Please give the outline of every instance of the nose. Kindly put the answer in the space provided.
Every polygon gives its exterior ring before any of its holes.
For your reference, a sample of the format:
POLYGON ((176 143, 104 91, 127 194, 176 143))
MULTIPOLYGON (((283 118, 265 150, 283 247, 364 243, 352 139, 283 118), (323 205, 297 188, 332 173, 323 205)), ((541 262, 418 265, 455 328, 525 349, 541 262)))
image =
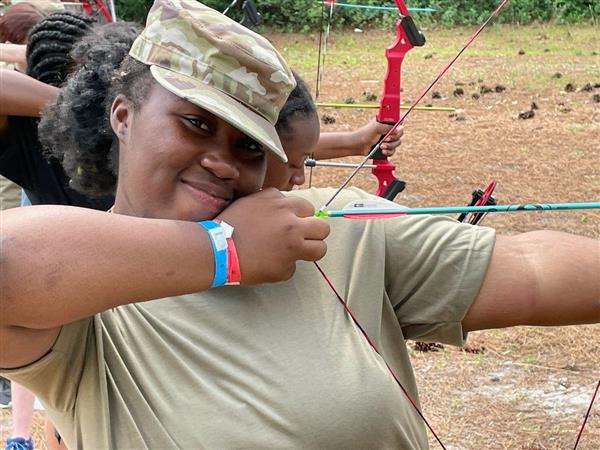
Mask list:
POLYGON ((233 150, 229 145, 223 143, 220 145, 216 145, 209 151, 204 151, 200 158, 200 165, 217 177, 223 179, 236 179, 240 174, 239 168, 233 150))

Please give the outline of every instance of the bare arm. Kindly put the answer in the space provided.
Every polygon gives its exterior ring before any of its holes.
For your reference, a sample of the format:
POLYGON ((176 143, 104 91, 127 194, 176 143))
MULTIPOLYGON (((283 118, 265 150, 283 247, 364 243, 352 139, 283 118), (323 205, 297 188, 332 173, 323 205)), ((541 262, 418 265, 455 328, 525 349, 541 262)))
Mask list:
POLYGON ((545 231, 536 231, 510 237, 498 237, 489 269, 479 294, 463 321, 463 325, 467 331, 523 325, 551 326, 600 322, 600 241, 564 233, 545 231))
POLYGON ((5 43, 0 43, 0 61, 11 63, 19 64, 25 68, 26 62, 26 45, 15 44, 5 43))
MULTIPOLYGON (((0 239, 0 367, 13 367, 26 364, 45 354, 55 340, 62 325, 123 304, 201 291, 210 288, 214 271, 214 261, 211 244, 206 232, 194 222, 148 219, 106 213, 87 209, 59 206, 34 206, 1 212, 2 232, 0 239)), ((314 210, 309 203, 297 198, 286 198, 273 189, 237 200, 219 216, 235 227, 234 238, 239 255, 243 284, 253 284, 287 279, 294 273, 296 260, 319 260, 325 253, 324 239, 329 231, 324 221, 310 216, 314 210), (263 215, 250 214, 260 206, 263 215)))
MULTIPOLYGON (((45 106, 56 99, 59 89, 36 80, 24 74, 11 70, 0 69, 0 117, 13 116, 17 116, 38 117, 45 106)), ((5 125, 0 129, 0 133, 5 132, 5 125)))
MULTIPOLYGON (((321 133, 314 154, 315 159, 329 159, 338 158, 346 156, 367 155, 371 148, 391 127, 390 125, 382 124, 372 119, 368 124, 353 132, 329 132, 321 133)), ((401 138, 403 131, 400 126, 382 145, 382 150, 386 156, 392 156, 401 142, 401 138)))
POLYGON ((213 267, 210 244, 206 235, 193 223, 140 219, 75 208, 39 206, 2 211, 2 226, 0 272, 0 367, 19 367, 38 359, 52 347, 62 325, 125 303, 190 292, 208 288, 213 267))

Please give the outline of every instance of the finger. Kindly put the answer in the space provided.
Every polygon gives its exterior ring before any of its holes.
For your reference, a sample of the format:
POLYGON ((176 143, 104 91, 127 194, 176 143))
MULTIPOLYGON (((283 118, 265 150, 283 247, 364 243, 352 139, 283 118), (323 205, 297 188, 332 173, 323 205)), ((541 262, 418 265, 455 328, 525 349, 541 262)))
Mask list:
POLYGON ((286 203, 287 207, 291 208, 294 213, 299 217, 308 218, 314 216, 315 209, 313 205, 309 202, 304 199, 297 197, 286 197, 286 203))
POLYGON ((320 240, 308 240, 304 242, 301 254, 300 259, 306 261, 317 261, 321 259, 326 255, 327 251, 327 246, 325 242, 320 240))
POLYGON ((330 232, 330 225, 326 221, 321 218, 311 217, 307 217, 301 222, 303 236, 309 240, 323 240, 329 236, 330 232))
POLYGON ((256 196, 260 196, 267 199, 271 199, 284 198, 286 197, 278 190, 272 187, 267 187, 255 193, 251 194, 252 195, 256 196))
POLYGON ((392 125, 378 122, 376 127, 375 128, 375 133, 378 135, 384 135, 394 126, 392 125))
POLYGON ((386 150, 388 151, 395 152, 397 148, 401 145, 401 141, 399 140, 395 140, 397 141, 386 142, 382 143, 381 146, 382 150, 386 150))

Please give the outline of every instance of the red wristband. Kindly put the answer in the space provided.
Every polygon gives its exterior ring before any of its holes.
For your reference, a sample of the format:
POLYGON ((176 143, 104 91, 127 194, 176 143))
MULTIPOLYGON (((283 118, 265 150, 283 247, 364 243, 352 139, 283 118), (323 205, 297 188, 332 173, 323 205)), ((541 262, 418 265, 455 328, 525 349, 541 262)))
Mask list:
POLYGON ((237 252, 234 242, 232 238, 227 238, 227 257, 228 263, 227 280, 226 284, 231 285, 236 285, 240 284, 241 278, 241 274, 237 252))
POLYGON ((232 237, 234 230, 234 228, 226 222, 216 219, 215 222, 218 222, 222 227, 226 238, 227 248, 227 276, 226 285, 239 285, 241 281, 241 272, 236 248, 232 237))

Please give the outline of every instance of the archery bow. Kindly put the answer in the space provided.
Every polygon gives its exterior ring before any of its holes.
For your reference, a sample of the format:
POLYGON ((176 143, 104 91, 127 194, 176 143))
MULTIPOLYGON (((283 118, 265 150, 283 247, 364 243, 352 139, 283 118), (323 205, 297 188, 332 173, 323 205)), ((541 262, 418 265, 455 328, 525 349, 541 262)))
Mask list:
POLYGON ((89 15, 94 14, 94 7, 96 8, 99 14, 103 17, 106 22, 115 22, 114 13, 114 6, 111 2, 111 11, 109 11, 101 0, 93 0, 94 6, 92 4, 92 0, 83 0, 82 3, 82 7, 84 12, 89 15))
MULTIPOLYGON (((393 125, 400 119, 401 87, 401 68, 405 55, 414 47, 425 45, 425 37, 418 29, 410 14, 409 9, 403 0, 395 0, 399 16, 395 26, 396 32, 395 40, 385 51, 387 67, 381 94, 376 120, 382 123, 393 125)), ((376 178, 378 183, 376 195, 392 201, 398 194, 404 190, 406 183, 395 176, 396 167, 379 149, 379 145, 388 134, 380 139, 371 150, 377 147, 376 151, 370 153, 369 158, 373 159, 372 173, 376 178)), ((319 93, 320 79, 322 74, 318 72, 317 79, 317 97, 319 93)), ((334 1, 324 2, 330 6, 330 21, 334 1)), ((312 178, 312 168, 319 163, 314 162, 307 167, 311 167, 311 180, 312 178)), ((319 68, 321 61, 321 47, 319 53, 319 68)), ((329 24, 328 22, 327 35, 329 34, 329 24)))
MULTIPOLYGON (((410 14, 404 0, 394 0, 399 12, 399 17, 396 23, 396 37, 394 41, 385 51, 387 67, 379 109, 376 117, 379 122, 393 125, 400 120, 401 86, 401 67, 405 56, 411 49, 425 44, 425 37, 418 29, 410 14)), ((378 148, 372 155, 374 167, 371 171, 378 181, 377 195, 389 200, 393 200, 397 194, 404 190, 406 183, 394 176, 395 166, 378 148)), ((374 147, 378 147, 383 140, 385 135, 380 140, 374 147)))

